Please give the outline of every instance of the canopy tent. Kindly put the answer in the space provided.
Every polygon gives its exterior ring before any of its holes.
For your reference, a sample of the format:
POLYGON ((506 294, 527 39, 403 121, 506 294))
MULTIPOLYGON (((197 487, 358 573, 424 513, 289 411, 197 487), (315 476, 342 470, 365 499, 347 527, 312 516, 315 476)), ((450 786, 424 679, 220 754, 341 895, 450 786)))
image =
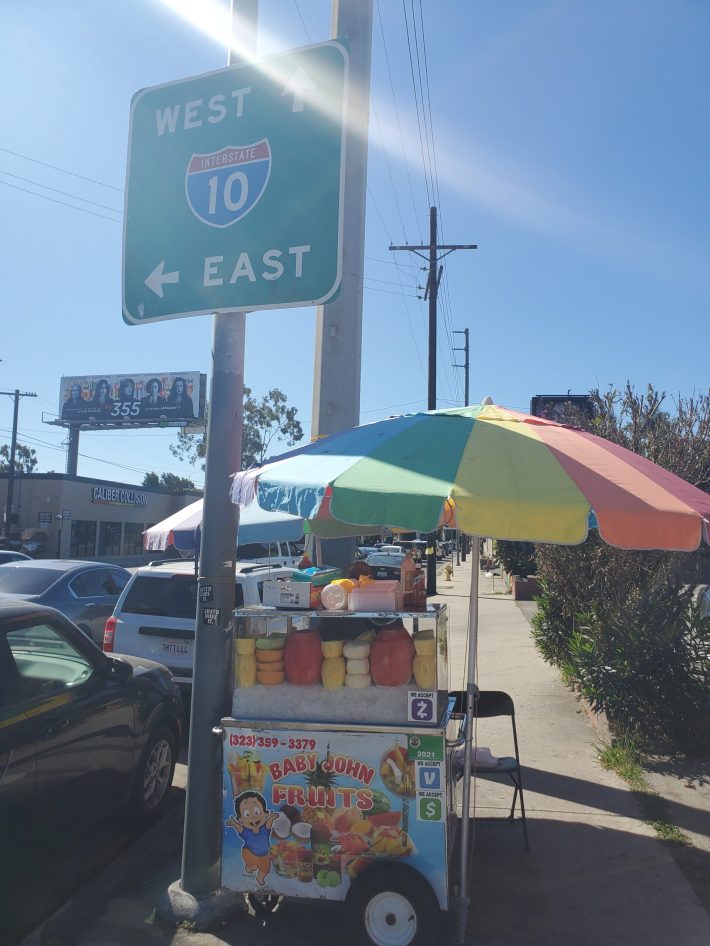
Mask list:
MULTIPOLYGON (((304 532, 304 523, 303 518, 279 511, 273 512, 262 509, 255 501, 241 510, 238 532, 238 542, 242 544, 300 540, 304 532)), ((171 516, 144 531, 144 548, 148 551, 164 550, 171 545, 182 551, 196 551, 200 547, 203 501, 200 499, 175 513, 171 516)))

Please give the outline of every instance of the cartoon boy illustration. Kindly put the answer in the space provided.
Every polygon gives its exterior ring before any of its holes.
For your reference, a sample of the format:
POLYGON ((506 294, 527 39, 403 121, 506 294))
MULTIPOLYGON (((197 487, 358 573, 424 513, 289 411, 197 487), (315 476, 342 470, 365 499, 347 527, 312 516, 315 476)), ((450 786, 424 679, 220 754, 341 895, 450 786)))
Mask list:
POLYGON ((242 854, 246 874, 258 873, 256 879, 260 887, 264 885, 265 879, 271 868, 270 843, 271 826, 278 816, 277 812, 268 812, 265 799, 259 792, 249 790, 244 792, 234 799, 236 817, 229 818, 226 823, 237 831, 242 841, 242 854))

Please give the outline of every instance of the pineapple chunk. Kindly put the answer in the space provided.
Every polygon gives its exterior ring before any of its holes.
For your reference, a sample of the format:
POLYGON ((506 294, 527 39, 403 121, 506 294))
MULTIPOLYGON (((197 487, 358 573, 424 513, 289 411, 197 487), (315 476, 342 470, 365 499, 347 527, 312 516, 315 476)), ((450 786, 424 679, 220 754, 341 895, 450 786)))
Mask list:
POLYGON ((321 641, 321 650, 324 658, 337 658, 342 656, 343 654, 344 641, 321 641))
POLYGON ((413 670, 416 683, 422 690, 431 690, 436 688, 436 661, 435 656, 418 654, 414 657, 413 666, 413 670))
POLYGON ((237 660, 237 683, 239 687, 249 687, 254 686, 256 682, 257 664, 255 656, 251 653, 246 655, 240 655, 237 660))
POLYGON ((341 656, 335 657, 326 657, 321 664, 321 677, 323 685, 326 689, 334 690, 342 687, 345 681, 346 671, 346 664, 345 659, 341 656))

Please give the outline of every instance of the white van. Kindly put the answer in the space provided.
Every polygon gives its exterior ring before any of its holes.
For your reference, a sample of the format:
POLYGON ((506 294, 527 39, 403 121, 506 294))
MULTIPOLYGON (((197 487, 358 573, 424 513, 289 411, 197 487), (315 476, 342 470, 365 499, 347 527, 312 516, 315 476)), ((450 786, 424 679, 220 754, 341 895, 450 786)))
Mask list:
POLYGON ((237 562, 250 562, 275 566, 297 567, 303 556, 303 553, 294 542, 280 541, 282 542, 270 542, 239 544, 237 548, 237 562))
MULTIPOLYGON (((193 562, 176 560, 136 569, 122 593, 104 629, 103 650, 157 661, 168 667, 179 685, 191 688, 197 600, 197 583, 193 562)), ((292 577, 293 569, 238 562, 236 566, 234 608, 261 606, 263 599, 263 587, 266 580, 292 577)), ((286 630, 287 618, 270 619, 269 632, 286 630)))

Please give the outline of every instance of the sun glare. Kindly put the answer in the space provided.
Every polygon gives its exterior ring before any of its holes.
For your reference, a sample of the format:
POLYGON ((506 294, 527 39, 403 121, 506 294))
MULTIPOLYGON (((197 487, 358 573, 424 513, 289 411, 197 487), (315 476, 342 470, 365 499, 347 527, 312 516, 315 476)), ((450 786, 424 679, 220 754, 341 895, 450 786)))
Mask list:
POLYGON ((223 46, 226 52, 230 44, 231 35, 231 50, 240 62, 253 62, 256 58, 256 52, 244 46, 239 40, 240 32, 247 32, 247 30, 240 31, 240 14, 234 11, 234 30, 231 29, 231 16, 230 7, 212 0, 202 0, 197 4, 192 0, 158 0, 173 13, 179 16, 196 29, 223 46))
MULTIPOLYGON (((226 51, 230 41, 230 9, 212 0, 203 0, 197 5, 191 0, 159 0, 171 12, 181 17, 201 32, 222 45, 226 51)), ((292 86, 294 77, 287 64, 267 58, 260 60, 252 50, 248 50, 238 39, 240 32, 247 33, 247 29, 240 31, 238 14, 235 10, 235 20, 231 44, 231 48, 240 64, 257 64, 262 74, 285 90, 292 86)), ((259 27, 258 34, 259 46, 261 50, 269 50, 269 56, 288 51, 293 45, 259 27)), ((328 104, 317 102, 317 96, 308 97, 308 104, 320 110, 327 118, 336 123, 340 123, 342 116, 339 105, 330 98, 326 97, 328 104)), ((308 78, 304 86, 306 97, 309 89, 318 87, 308 84, 308 78)))

